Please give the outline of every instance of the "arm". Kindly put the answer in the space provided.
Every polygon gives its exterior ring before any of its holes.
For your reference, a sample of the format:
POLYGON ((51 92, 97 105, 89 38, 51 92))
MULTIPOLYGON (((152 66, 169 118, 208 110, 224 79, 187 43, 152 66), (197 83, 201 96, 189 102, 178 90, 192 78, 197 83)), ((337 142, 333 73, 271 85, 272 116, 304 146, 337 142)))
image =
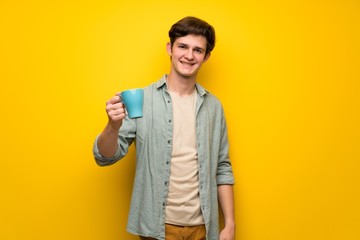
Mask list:
POLYGON ((106 126, 98 138, 97 144, 100 154, 104 157, 108 157, 108 158, 112 157, 116 153, 118 146, 118 134, 119 130, 122 125, 122 122, 126 115, 123 103, 121 101, 120 97, 117 95, 108 100, 106 104, 106 110, 108 117, 108 122, 106 126))
POLYGON ((218 166, 217 171, 217 185, 218 199, 220 206, 222 212, 224 217, 224 229, 220 233, 219 240, 235 240, 235 228, 234 205, 234 195, 233 191, 234 179, 231 163, 229 157, 229 146, 227 129, 226 122, 223 109, 221 109, 221 133, 220 137, 219 158, 218 166))
POLYGON ((234 206, 234 201, 233 186, 231 185, 219 185, 217 189, 218 189, 218 198, 220 205, 220 207, 224 216, 224 220, 225 226, 223 230, 221 231, 219 239, 222 240, 234 240, 235 238, 235 227, 234 206))
POLYGON ((98 138, 97 144, 99 151, 100 154, 104 157, 110 158, 114 156, 117 150, 118 146, 117 142, 118 138, 118 132, 119 130, 112 128, 110 124, 107 124, 103 131, 101 133, 98 138))

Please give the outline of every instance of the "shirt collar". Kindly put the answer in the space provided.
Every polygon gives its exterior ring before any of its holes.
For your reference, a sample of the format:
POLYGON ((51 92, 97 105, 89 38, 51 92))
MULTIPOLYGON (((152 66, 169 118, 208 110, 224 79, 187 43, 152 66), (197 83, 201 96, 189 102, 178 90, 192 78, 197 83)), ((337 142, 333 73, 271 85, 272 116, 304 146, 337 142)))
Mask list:
MULTIPOLYGON (((159 89, 163 87, 164 86, 166 86, 166 82, 167 74, 164 74, 163 76, 156 84, 157 89, 159 89)), ((208 94, 208 91, 204 88, 198 83, 196 83, 196 87, 197 91, 200 96, 204 96, 204 95, 208 94)))

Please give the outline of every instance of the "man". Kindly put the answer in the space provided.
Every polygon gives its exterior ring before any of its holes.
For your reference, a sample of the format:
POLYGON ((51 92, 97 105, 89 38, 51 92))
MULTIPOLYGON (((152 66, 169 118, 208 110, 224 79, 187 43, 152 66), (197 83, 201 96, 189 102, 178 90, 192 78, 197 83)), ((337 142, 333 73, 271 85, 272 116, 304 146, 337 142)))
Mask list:
POLYGON ((106 107, 108 122, 105 128, 95 141, 93 152, 98 166, 111 165, 126 155, 131 144, 135 139, 137 162, 136 171, 127 230, 143 239, 186 239, 233 240, 235 233, 233 190, 234 179, 228 153, 228 141, 226 123, 223 109, 219 101, 196 82, 198 72, 203 64, 208 60, 215 44, 215 32, 212 26, 200 19, 193 17, 186 17, 174 24, 169 31, 170 42, 166 47, 171 60, 171 66, 169 74, 164 76, 157 82, 143 89, 144 95, 143 118, 129 119, 119 96, 114 96, 107 102, 106 107), (223 212, 225 227, 219 234, 218 215, 218 202, 223 212))

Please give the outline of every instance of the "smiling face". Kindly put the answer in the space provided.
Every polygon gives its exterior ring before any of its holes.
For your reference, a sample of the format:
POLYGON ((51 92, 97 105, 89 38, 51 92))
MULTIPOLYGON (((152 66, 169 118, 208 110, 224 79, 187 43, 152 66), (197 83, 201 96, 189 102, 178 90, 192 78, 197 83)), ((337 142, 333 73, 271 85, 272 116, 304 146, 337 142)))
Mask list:
POLYGON ((171 66, 170 75, 177 75, 177 77, 186 78, 196 78, 198 72, 204 62, 210 57, 210 53, 206 54, 206 45, 207 41, 205 37, 201 35, 194 35, 190 34, 176 39, 172 46, 169 42, 167 45, 167 49, 168 53, 171 57, 171 66))

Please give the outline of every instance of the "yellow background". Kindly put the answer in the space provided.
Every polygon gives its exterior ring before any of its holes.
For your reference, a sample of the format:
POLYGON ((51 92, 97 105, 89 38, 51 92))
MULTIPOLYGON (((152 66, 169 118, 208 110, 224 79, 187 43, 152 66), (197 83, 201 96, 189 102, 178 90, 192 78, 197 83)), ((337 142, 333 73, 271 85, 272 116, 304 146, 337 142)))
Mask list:
POLYGON ((5 240, 54 240, 75 239, 93 240, 138 239, 125 231, 134 171, 134 150, 122 161, 108 168, 97 167, 92 156, 93 140, 106 124, 105 101, 118 91, 129 88, 146 86, 158 79, 169 70, 169 58, 165 50, 168 30, 174 22, 187 15, 194 15, 206 20, 214 26, 217 32, 217 45, 209 61, 205 64, 199 77, 199 82, 220 98, 224 106, 228 122, 232 160, 236 179, 235 192, 236 202, 237 240, 360 240, 360 125, 360 2, 356 0, 320 0, 270 1, 263 0, 223 1, 129 1, 17 1, 3 0, 0 4, 0 92, 1 115, 0 212, 0 239, 5 240))

